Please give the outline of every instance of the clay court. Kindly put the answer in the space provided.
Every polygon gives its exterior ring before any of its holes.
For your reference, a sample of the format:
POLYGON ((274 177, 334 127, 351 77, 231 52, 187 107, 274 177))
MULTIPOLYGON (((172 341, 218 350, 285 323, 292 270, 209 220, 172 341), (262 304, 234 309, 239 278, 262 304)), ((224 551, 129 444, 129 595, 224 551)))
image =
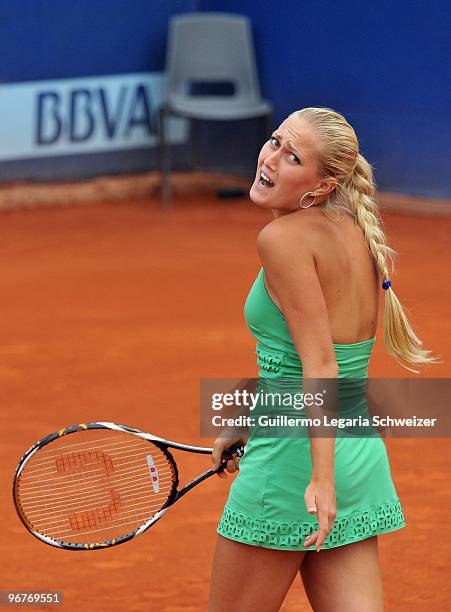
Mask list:
MULTIPOLYGON (((127 424, 173 440, 209 446, 211 441, 199 437, 199 379, 209 377, 256 377, 254 342, 243 323, 243 301, 259 267, 255 246, 257 232, 269 219, 264 211, 256 209, 247 199, 219 200, 209 193, 176 195, 172 210, 162 211, 157 196, 97 203, 7 210, 0 213, 0 296, 3 314, 0 349, 0 377, 3 402, 1 460, 3 536, 1 540, 2 590, 64 591, 64 609, 98 611, 205 611, 215 532, 230 481, 212 479, 174 506, 165 518, 146 534, 118 548, 84 553, 56 550, 37 541, 21 526, 9 493, 14 467, 25 450, 43 435, 75 423, 102 420, 127 424)), ((394 481, 406 516, 407 528, 379 537, 387 611, 451 610, 451 599, 447 585, 450 557, 450 533, 444 515, 451 506, 451 494, 448 487, 451 450, 449 439, 391 439, 387 441, 394 481)), ((425 377, 450 377, 449 273, 451 217, 384 212, 384 221, 392 246, 401 253, 394 285, 426 347, 441 355, 444 362, 425 372, 425 377)), ((413 377, 385 354, 380 330, 368 373, 373 377, 413 377)), ((285 612, 311 610, 297 580, 282 607, 285 612)), ((181 455, 182 472, 189 478, 210 464, 208 458, 181 455)))

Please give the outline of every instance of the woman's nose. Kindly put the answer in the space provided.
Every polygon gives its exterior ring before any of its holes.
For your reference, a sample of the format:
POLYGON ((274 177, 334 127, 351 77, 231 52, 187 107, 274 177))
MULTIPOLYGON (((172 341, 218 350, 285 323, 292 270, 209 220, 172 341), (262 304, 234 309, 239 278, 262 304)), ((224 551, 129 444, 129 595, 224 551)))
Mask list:
POLYGON ((274 170, 277 168, 279 159, 279 151, 273 151, 266 157, 264 161, 266 166, 270 169, 274 170))

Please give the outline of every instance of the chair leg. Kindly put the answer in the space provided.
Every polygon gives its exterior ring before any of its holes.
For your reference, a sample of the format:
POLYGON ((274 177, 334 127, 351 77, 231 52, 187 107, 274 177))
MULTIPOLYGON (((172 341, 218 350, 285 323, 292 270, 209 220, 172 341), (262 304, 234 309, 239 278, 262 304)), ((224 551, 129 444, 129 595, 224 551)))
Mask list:
POLYGON ((195 120, 190 118, 191 119, 187 119, 188 123, 188 133, 189 163, 188 165, 191 172, 193 171, 195 162, 195 153, 194 149, 195 137, 194 139, 195 134, 195 130, 198 129, 195 120))
POLYGON ((170 157, 169 144, 166 137, 166 119, 168 114, 165 108, 161 106, 159 114, 160 147, 160 163, 161 185, 161 200, 163 208, 168 208, 171 204, 170 171, 170 157))

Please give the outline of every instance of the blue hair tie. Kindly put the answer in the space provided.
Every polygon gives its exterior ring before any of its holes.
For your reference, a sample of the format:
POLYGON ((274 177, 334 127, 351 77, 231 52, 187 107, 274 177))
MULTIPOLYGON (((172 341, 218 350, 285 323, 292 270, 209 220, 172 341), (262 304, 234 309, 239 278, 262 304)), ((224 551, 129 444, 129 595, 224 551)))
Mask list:
POLYGON ((385 291, 386 290, 391 286, 391 281, 389 280, 382 282, 382 287, 385 291))

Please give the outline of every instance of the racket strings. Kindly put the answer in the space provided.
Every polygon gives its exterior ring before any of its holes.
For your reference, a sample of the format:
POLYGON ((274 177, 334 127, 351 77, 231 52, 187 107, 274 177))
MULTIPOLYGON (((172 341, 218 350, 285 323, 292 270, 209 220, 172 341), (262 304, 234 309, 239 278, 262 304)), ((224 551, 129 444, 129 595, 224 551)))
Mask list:
MULTIPOLYGON (((111 476, 113 471, 117 474, 126 472, 135 473, 137 468, 142 462, 142 455, 134 455, 139 457, 139 458, 129 462, 129 456, 123 456, 119 458, 126 460, 122 464, 116 460, 114 470, 112 468, 109 473, 101 467, 99 468, 89 468, 86 466, 84 470, 80 470, 80 472, 86 472, 80 474, 79 482, 81 482, 84 476, 86 481, 96 474, 102 475, 102 473, 106 473, 111 476), (120 469, 122 465, 126 468, 120 469)), ((46 473, 40 475, 39 483, 43 489, 48 488, 48 483, 52 483, 56 486, 62 485, 67 486, 67 474, 58 474, 50 478, 43 478, 41 476, 52 475, 50 468, 46 473)), ((27 474, 28 478, 22 483, 23 490, 26 491, 27 487, 35 493, 39 491, 39 487, 35 485, 37 473, 27 474)), ((158 471, 163 471, 168 462, 164 461, 155 461, 154 464, 158 471)))
MULTIPOLYGON (((112 524, 116 521, 122 520, 114 518, 113 513, 113 509, 117 511, 118 508, 110 504, 107 497, 99 501, 96 505, 87 509, 84 507, 78 507, 74 509, 65 509, 65 514, 63 517, 59 515, 53 516, 45 515, 40 521, 39 525, 41 530, 43 529, 47 530, 59 527, 67 527, 67 519, 69 516, 69 522, 74 516, 91 520, 97 517, 98 521, 103 521, 110 518, 112 524)), ((128 512, 128 519, 132 516, 145 515, 148 519, 150 509, 152 516, 159 511, 167 498, 163 496, 153 505, 142 509, 142 504, 138 503, 130 503, 127 508, 128 512)), ((118 496, 117 501, 121 504, 124 500, 118 496)), ((74 526, 71 522, 71 527, 74 528, 74 526)))
MULTIPOLYGON (((106 446, 110 447, 114 446, 114 443, 109 441, 114 440, 116 444, 124 443, 125 438, 128 434, 124 432, 114 432, 114 435, 108 435, 113 433, 109 430, 89 430, 89 432, 77 432, 77 439, 84 434, 82 433, 89 433, 96 432, 98 435, 101 431, 102 438, 81 441, 76 443, 66 438, 57 439, 50 444, 56 444, 62 440, 64 440, 64 448, 67 449, 81 448, 85 449, 92 448, 100 449, 106 446), (118 435, 120 436, 118 440, 118 435)), ((44 448, 46 454, 59 453, 59 447, 49 445, 44 448)), ((144 440, 140 437, 133 437, 128 440, 135 442, 138 440, 144 440)))
MULTIPOLYGON (((55 486, 52 492, 42 493, 38 496, 28 490, 26 494, 21 494, 21 499, 27 502, 28 507, 35 507, 52 505, 52 507, 64 502, 54 501, 56 492, 66 503, 72 499, 76 501, 79 499, 79 484, 74 489, 74 484, 68 483, 66 488, 61 487, 57 490, 55 486), (39 499, 38 503, 33 503, 35 499, 39 499)), ((122 478, 121 483, 126 485, 125 487, 121 486, 115 486, 117 490, 135 489, 135 485, 140 483, 148 490, 149 477, 147 473, 140 476, 135 473, 127 478, 122 478)), ((173 479, 171 470, 159 471, 159 486, 164 490, 164 483, 171 485, 173 479)), ((88 481, 90 486, 84 486, 84 497, 88 498, 92 492, 94 497, 99 492, 99 482, 93 482, 92 479, 88 481)), ((48 486, 44 491, 49 491, 48 486)))
POLYGON ((17 499, 26 518, 36 531, 55 540, 87 544, 86 538, 99 532, 99 536, 108 540, 117 538, 139 527, 154 516, 166 502, 176 483, 176 472, 173 463, 160 447, 140 438, 121 432, 89 430, 84 432, 77 432, 78 443, 62 438, 54 441, 31 457, 25 466, 18 482, 17 499))
MULTIPOLYGON (((31 509, 27 513, 28 519, 34 524, 39 524, 42 528, 45 524, 61 522, 65 520, 67 514, 80 511, 93 512, 104 504, 109 504, 110 492, 104 492, 95 498, 79 500, 72 504, 63 504, 57 507, 44 507, 31 509)), ((138 507, 142 507, 144 502, 145 511, 151 516, 166 500, 168 496, 167 490, 157 496, 152 496, 154 497, 150 500, 142 495, 147 493, 141 489, 129 490, 125 496, 121 490, 113 489, 114 493, 120 496, 121 503, 127 506, 128 510, 138 507)))
MULTIPOLYGON (((84 496, 83 500, 77 499, 60 502, 57 504, 51 504, 47 503, 38 505, 28 506, 28 510, 27 515, 30 520, 34 520, 58 516, 63 512, 75 511, 79 509, 84 510, 90 510, 94 509, 104 502, 108 500, 109 495, 109 491, 100 491, 102 492, 89 496, 84 496)), ((126 489, 115 487, 114 491, 121 495, 121 498, 125 500, 132 498, 136 499, 137 496, 147 492, 143 487, 135 487, 126 489)), ((147 508, 152 507, 158 507, 167 497, 167 490, 172 485, 172 481, 166 480, 164 489, 161 494, 153 496, 152 501, 149 501, 147 508)))
MULTIPOLYGON (((107 534, 101 533, 106 531, 110 532, 112 531, 111 527, 97 527, 96 529, 89 531, 85 531, 81 533, 77 534, 79 538, 83 537, 85 539, 80 543, 87 544, 93 543, 92 540, 96 539, 96 542, 98 542, 97 538, 90 538, 88 543, 86 540, 85 536, 93 534, 97 534, 102 535, 103 542, 104 541, 111 539, 110 534, 106 538, 107 534)), ((135 520, 124 522, 115 526, 115 529, 121 529, 120 531, 121 535, 125 535, 129 532, 133 530, 137 523, 139 527, 143 523, 148 516, 143 514, 140 520, 135 520), (123 526, 128 528, 126 530, 122 529, 123 526)), ((66 533, 62 532, 61 535, 61 541, 63 537, 67 537, 66 533)), ((74 541, 74 538, 71 538, 71 541, 74 541)))
MULTIPOLYGON (((55 512, 47 512, 28 514, 29 518, 34 520, 35 519, 40 518, 40 525, 41 527, 45 525, 56 524, 61 521, 61 514, 59 510, 55 512)), ((94 510, 102 504, 107 504, 109 501, 109 497, 107 493, 97 497, 93 504, 70 506, 64 506, 64 512, 81 511, 94 510)), ((158 509, 167 497, 163 495, 154 499, 153 507, 158 509)), ((135 501, 136 498, 135 491, 130 494, 125 496, 121 495, 122 501, 131 498, 131 502, 135 501)), ((138 503, 130 503, 128 508, 137 508, 142 506, 138 503)), ((113 490, 115 494, 121 494, 117 490, 113 490)))
MULTIPOLYGON (((32 472, 37 473, 43 470, 51 468, 54 469, 56 455, 54 450, 45 448, 40 453, 44 456, 35 459, 31 468, 32 472)), ((142 445, 133 441, 123 441, 122 442, 108 445, 102 445, 102 448, 108 449, 108 456, 114 457, 123 452, 132 450, 142 451, 142 445)), ((85 456, 93 452, 94 449, 90 448, 83 451, 79 449, 72 451, 68 449, 64 449, 68 456, 73 456, 72 463, 77 462, 76 457, 85 454, 85 456)), ((96 449, 99 457, 101 453, 106 454, 101 448, 96 449)), ((68 459, 66 463, 70 463, 71 459, 68 459)), ((94 460, 95 456, 93 453, 92 457, 94 460)), ((82 464, 81 460, 78 461, 82 464)))
MULTIPOLYGON (((76 531, 78 536, 86 535, 86 531, 82 531, 87 528, 96 528, 100 531, 106 529, 118 528, 124 525, 132 524, 138 522, 138 526, 139 526, 148 519, 148 513, 142 510, 139 512, 129 513, 126 518, 131 520, 126 522, 120 521, 110 516, 99 516, 99 513, 86 515, 79 514, 70 516, 70 529, 67 523, 59 525, 58 531, 59 539, 63 541, 67 534, 74 534, 76 531), (106 527, 102 527, 102 523, 99 521, 108 521, 108 525, 106 527)), ((161 506, 157 509, 160 510, 161 506)))
POLYGON ((116 527, 122 523, 125 515, 129 518, 143 517, 151 518, 161 507, 167 499, 168 495, 164 494, 150 502, 147 495, 143 498, 139 499, 136 494, 123 498, 117 490, 112 490, 112 499, 99 499, 92 505, 81 505, 79 501, 77 506, 60 507, 58 512, 52 514, 49 522, 49 512, 37 513, 28 513, 28 519, 36 530, 55 539, 59 539, 63 533, 68 533, 72 530, 78 530, 87 526, 99 526, 109 520, 110 527, 116 527), (69 522, 71 530, 62 528, 69 522), (117 519, 112 516, 118 512, 120 516, 117 519), (139 509, 138 514, 133 511, 139 509))
MULTIPOLYGON (((21 496, 22 501, 26 502, 28 508, 52 507, 54 508, 62 504, 74 503, 79 504, 79 490, 72 488, 69 492, 66 490, 62 490, 44 495, 40 495, 39 498, 30 497, 31 493, 26 496, 21 496), (55 492, 62 499, 55 501, 55 492), (37 503, 33 503, 35 499, 38 499, 37 503)), ((121 485, 116 485, 115 489, 120 491, 135 490, 142 488, 147 491, 149 488, 149 475, 144 475, 140 477, 132 476, 126 479, 122 479, 121 485)), ((93 483, 88 487, 84 487, 83 499, 96 498, 102 490, 98 483, 93 483)), ((166 472, 159 481, 159 485, 160 491, 165 492, 166 488, 172 486, 173 479, 172 473, 166 472)))

